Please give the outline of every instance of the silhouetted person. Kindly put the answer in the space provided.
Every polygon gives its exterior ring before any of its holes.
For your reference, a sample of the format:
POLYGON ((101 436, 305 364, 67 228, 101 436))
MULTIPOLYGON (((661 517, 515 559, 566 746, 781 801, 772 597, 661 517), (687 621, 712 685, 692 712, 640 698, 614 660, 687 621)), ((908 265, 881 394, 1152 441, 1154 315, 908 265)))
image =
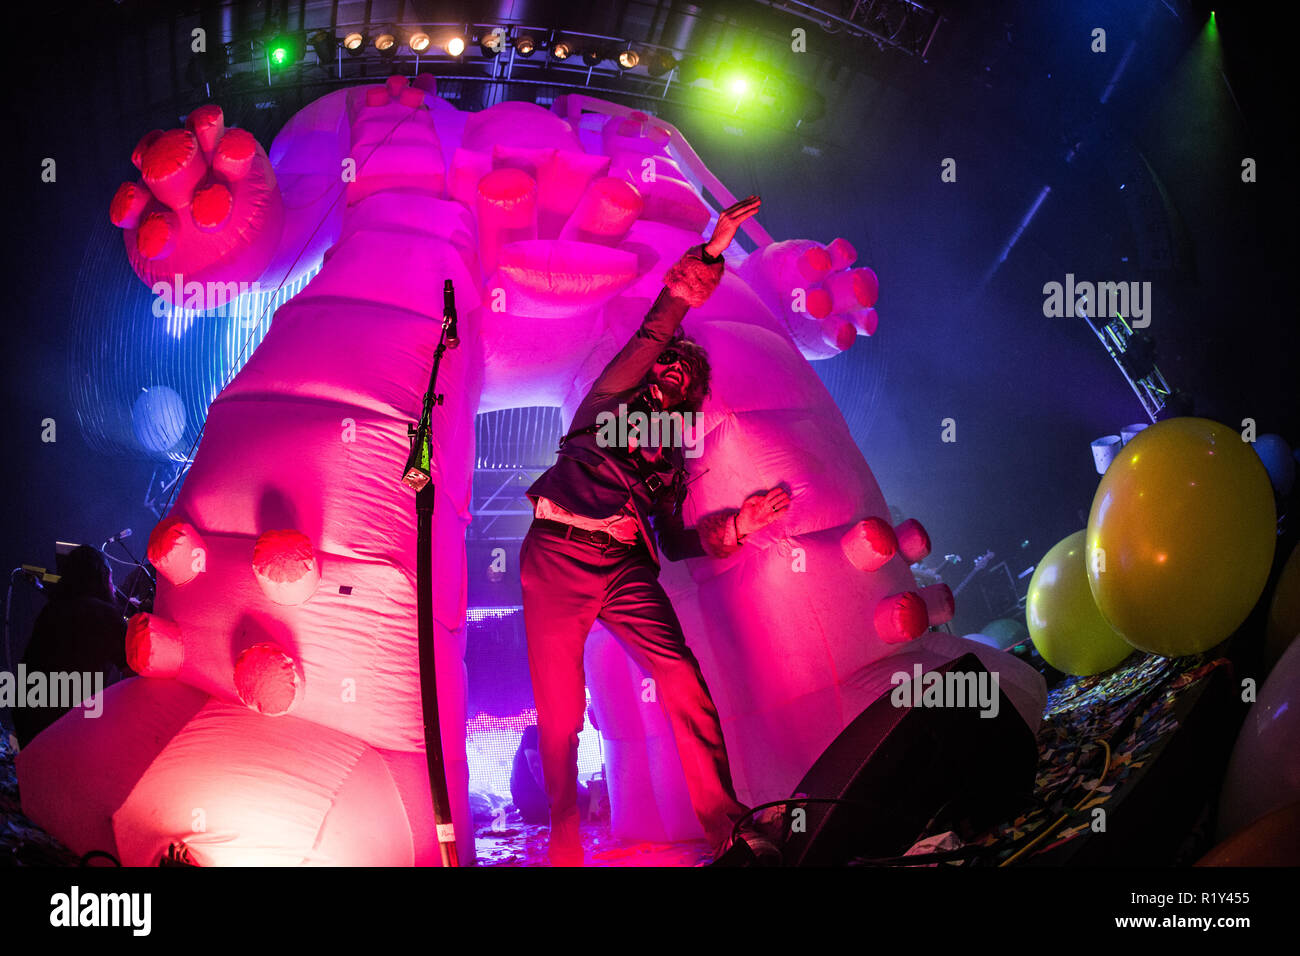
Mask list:
MULTIPOLYGON (((125 656, 125 623, 115 598, 111 570, 107 559, 96 547, 82 545, 73 550, 65 559, 65 570, 58 583, 52 586, 50 600, 37 617, 22 661, 27 673, 43 672, 47 679, 54 673, 102 673, 104 688, 130 673, 125 656)), ((22 747, 69 710, 70 706, 16 706, 12 712, 15 733, 22 747)), ((83 688, 83 694, 88 697, 94 685, 83 688)))
MULTIPOLYGON (((538 825, 549 823, 549 809, 544 787, 544 779, 539 749, 538 729, 536 725, 530 725, 524 729, 519 747, 513 759, 510 783, 512 801, 525 823, 538 825)), ((590 799, 588 789, 580 783, 577 785, 579 810, 583 819, 588 818, 590 799)))

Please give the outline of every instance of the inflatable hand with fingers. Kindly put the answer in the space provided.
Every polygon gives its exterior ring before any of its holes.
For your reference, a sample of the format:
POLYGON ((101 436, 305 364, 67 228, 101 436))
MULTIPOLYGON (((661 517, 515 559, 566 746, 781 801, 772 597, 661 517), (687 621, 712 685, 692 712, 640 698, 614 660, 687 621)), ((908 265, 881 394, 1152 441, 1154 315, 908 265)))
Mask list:
MULTIPOLYGON (((475 413, 514 406, 559 405, 567 422, 598 372, 638 328, 672 264, 700 238, 728 197, 673 128, 612 103, 563 97, 553 110, 511 101, 468 115, 439 100, 430 77, 396 78, 329 94, 294 115, 267 152, 210 106, 194 111, 185 129, 147 135, 135 152, 141 181, 121 187, 111 209, 142 280, 196 283, 209 299, 243 281, 271 289, 321 267, 305 288, 277 311, 266 339, 212 404, 193 466, 173 507, 151 536, 148 554, 160 573, 155 610, 131 618, 127 652, 138 677, 108 688, 99 721, 68 714, 20 754, 24 810, 75 850, 110 849, 127 864, 152 865, 177 842, 200 864, 421 864, 438 862, 424 750, 416 635, 415 522, 411 492, 400 481, 441 326, 443 280, 454 280, 463 345, 443 358, 433 422, 435 644, 441 724, 460 859, 474 859, 465 756, 465 530, 470 518, 475 413)), ((917 587, 908 565, 929 553, 929 536, 916 520, 894 526, 876 481, 808 360, 834 354, 876 330, 877 276, 840 240, 764 242, 756 253, 731 259, 720 287, 685 318, 685 329, 708 349, 714 371, 686 513, 688 526, 761 490, 784 486, 792 506, 730 557, 665 565, 663 577, 718 703, 740 798, 751 803, 786 795, 830 741, 885 689, 890 657, 954 612, 945 586, 917 587)), ((642 700, 637 663, 596 635, 588 651, 588 677, 604 734, 616 834, 649 839, 698 836, 656 704, 642 700)))

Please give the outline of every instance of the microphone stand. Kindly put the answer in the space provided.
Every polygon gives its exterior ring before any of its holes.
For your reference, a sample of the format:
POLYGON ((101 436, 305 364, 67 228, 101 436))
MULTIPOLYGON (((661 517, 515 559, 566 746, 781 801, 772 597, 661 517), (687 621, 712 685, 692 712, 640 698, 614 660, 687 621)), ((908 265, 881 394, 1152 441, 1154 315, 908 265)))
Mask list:
POLYGON ((441 737, 437 694, 433 610, 432 523, 435 499, 435 486, 431 479, 431 419, 433 406, 443 404, 443 395, 436 393, 436 382, 452 316, 446 314, 434 357, 429 385, 424 397, 421 417, 417 425, 408 425, 408 436, 413 441, 402 482, 416 490, 415 503, 417 515, 417 593, 420 684, 427 763, 436 828, 443 867, 457 867, 458 861, 441 737))

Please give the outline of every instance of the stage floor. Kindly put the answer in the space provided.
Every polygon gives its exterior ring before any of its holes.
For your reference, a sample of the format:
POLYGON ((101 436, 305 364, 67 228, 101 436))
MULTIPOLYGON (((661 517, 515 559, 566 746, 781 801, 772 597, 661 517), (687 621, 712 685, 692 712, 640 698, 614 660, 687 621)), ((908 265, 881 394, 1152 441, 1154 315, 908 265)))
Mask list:
MULTIPOLYGON (((1034 797, 1029 805, 1002 825, 968 842, 991 849, 995 856, 976 865, 998 865, 1033 843, 1015 862, 1062 865, 1081 862, 1091 854, 1077 852, 1097 838, 1090 831, 1087 814, 1094 807, 1118 804, 1141 786, 1188 715, 1204 687, 1212 674, 1225 671, 1226 660, 1197 657, 1171 660, 1136 653, 1114 671, 1088 678, 1068 678, 1050 692, 1044 722, 1038 734, 1039 764, 1034 797), (1109 762, 1101 754, 1099 740, 1113 740, 1109 762), (1067 821, 1058 821, 1062 808, 1074 808, 1067 821)), ((79 858, 21 813, 14 763, 15 752, 5 726, 0 733, 0 865, 77 866, 79 858)), ((607 824, 589 823, 581 828, 587 867, 698 866, 710 862, 710 849, 703 840, 669 844, 619 841, 610 836, 607 824)), ((501 830, 485 824, 476 829, 477 863, 484 866, 547 866, 547 826, 523 824, 513 811, 501 830)), ((1180 865, 1187 849, 1147 864, 1180 865)), ((1089 863, 1121 863, 1105 854, 1089 863)))
MULTIPOLYGON (((602 867, 681 867, 707 864, 713 856, 704 840, 669 844, 621 841, 610 837, 607 824, 583 824, 581 832, 586 858, 584 865, 602 867)), ((550 866, 547 854, 548 827, 539 825, 522 825, 497 832, 487 829, 476 831, 476 844, 479 866, 550 866)))

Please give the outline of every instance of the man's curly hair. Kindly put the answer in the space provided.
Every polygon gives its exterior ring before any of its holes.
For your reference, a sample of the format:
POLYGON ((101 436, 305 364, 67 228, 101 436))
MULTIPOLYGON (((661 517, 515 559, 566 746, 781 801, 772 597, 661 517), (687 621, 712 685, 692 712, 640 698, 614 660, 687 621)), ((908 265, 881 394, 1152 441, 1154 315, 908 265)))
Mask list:
POLYGON ((690 371, 688 388, 679 409, 683 411, 699 412, 706 397, 711 394, 711 367, 706 349, 692 338, 682 333, 680 327, 665 348, 674 348, 680 353, 683 363, 687 365, 690 371))

